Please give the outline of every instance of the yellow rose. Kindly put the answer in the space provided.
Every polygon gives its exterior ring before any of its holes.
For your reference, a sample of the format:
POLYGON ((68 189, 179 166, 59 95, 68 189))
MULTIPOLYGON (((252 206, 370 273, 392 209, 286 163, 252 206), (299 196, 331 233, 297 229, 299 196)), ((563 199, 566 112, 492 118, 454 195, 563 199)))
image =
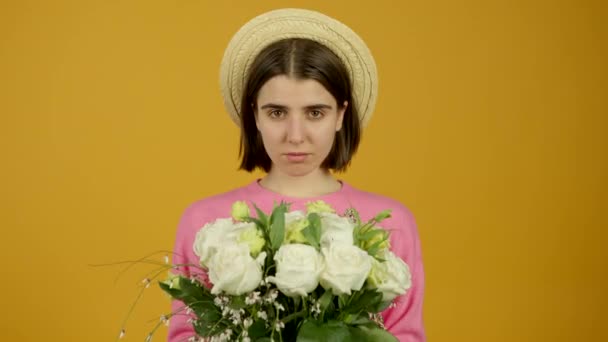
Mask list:
POLYGON ((266 242, 262 234, 258 228, 254 225, 252 225, 247 228, 243 229, 238 235, 237 240, 240 243, 244 243, 248 245, 252 256, 255 257, 260 253, 266 242))
POLYGON ((237 201, 233 203, 232 208, 232 217, 237 221, 242 221, 246 218, 250 216, 249 208, 247 204, 243 201, 237 201))
POLYGON ((285 230, 285 243, 307 243, 307 240, 302 233, 302 232, 309 224, 308 220, 304 218, 305 219, 298 219, 291 222, 286 225, 285 230))
POLYGON ((385 250, 390 248, 390 244, 389 233, 385 230, 379 227, 375 227, 370 229, 376 231, 381 231, 381 233, 374 234, 370 240, 363 241, 362 249, 367 251, 375 244, 382 241, 378 246, 378 250, 385 250))
POLYGON ((328 204, 321 200, 316 200, 318 201, 310 202, 306 203, 307 213, 318 213, 316 214, 325 213, 335 213, 335 210, 330 206, 328 204))

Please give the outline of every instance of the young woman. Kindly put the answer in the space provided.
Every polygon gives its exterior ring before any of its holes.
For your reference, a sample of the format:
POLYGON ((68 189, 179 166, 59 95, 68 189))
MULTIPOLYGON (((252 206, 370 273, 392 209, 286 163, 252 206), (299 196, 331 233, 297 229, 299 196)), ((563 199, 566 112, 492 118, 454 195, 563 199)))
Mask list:
MULTIPOLYGON (((197 201, 187 208, 179 224, 174 252, 174 264, 199 264, 192 248, 196 233, 206 223, 229 215, 232 203, 238 200, 254 203, 266 212, 271 211, 274 203, 285 201, 291 203, 291 210, 303 210, 307 202, 323 199, 340 213, 352 206, 358 210, 364 221, 383 210, 392 208, 392 218, 383 221, 383 226, 391 230, 391 246, 393 251, 409 265, 413 282, 407 293, 396 300, 396 305, 382 313, 386 328, 401 341, 425 341, 422 319, 422 306, 424 279, 419 239, 414 218, 408 209, 393 199, 356 189, 347 183, 334 177, 330 171, 345 171, 358 147, 362 129, 371 116, 376 98, 377 81, 374 61, 362 40, 346 26, 322 14, 305 10, 288 9, 269 12, 255 18, 248 23, 234 36, 225 53, 221 71, 221 79, 226 107, 232 118, 241 128, 241 169, 248 171, 260 168, 266 172, 265 176, 237 189, 197 201)), ((188 340, 194 333, 186 315, 176 315, 171 320, 168 339, 173 342, 188 340)), ((197 271, 183 266, 180 271, 188 275, 197 271)), ((177 311, 184 305, 174 300, 173 309, 177 311)))

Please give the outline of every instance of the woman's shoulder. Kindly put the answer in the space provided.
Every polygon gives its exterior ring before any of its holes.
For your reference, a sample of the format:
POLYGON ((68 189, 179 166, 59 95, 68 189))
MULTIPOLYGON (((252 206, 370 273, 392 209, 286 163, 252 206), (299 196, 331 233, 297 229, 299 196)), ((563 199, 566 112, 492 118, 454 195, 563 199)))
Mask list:
POLYGON ((360 214, 361 218, 365 221, 369 220, 382 211, 387 210, 391 210, 391 217, 381 222, 380 226, 391 231, 390 237, 394 252, 402 257, 408 262, 412 262, 412 255, 408 255, 406 252, 416 249, 419 243, 418 230, 416 221, 412 212, 403 202, 403 201, 387 195, 353 188, 351 191, 353 200, 352 205, 360 214))
POLYGON ((352 206, 359 210, 362 210, 374 212, 379 212, 385 210, 391 210, 392 215, 393 217, 397 216, 403 219, 413 219, 413 215, 409 208, 404 204, 403 200, 398 199, 381 193, 363 190, 350 185, 350 196, 349 194, 350 201, 352 206))
POLYGON ((200 219, 205 218, 222 217, 226 217, 230 216, 231 209, 234 202, 243 199, 250 185, 244 185, 235 188, 197 199, 190 203, 186 208, 184 212, 184 216, 196 217, 200 219))

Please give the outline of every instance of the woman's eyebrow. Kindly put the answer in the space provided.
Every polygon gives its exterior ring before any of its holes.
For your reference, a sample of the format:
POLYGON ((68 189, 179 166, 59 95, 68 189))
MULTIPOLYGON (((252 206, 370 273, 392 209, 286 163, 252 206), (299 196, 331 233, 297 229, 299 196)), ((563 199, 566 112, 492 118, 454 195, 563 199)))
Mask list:
POLYGON ((309 110, 315 110, 324 109, 331 110, 332 108, 332 106, 325 104, 317 104, 313 105, 305 106, 304 109, 309 110))
POLYGON ((276 104, 272 103, 268 103, 261 106, 260 109, 277 109, 284 110, 288 109, 288 107, 284 105, 276 104))
MULTIPOLYGON (((283 105, 271 103, 261 105, 260 109, 273 109, 286 110, 290 107, 283 105)), ((331 110, 332 106, 331 105, 323 104, 313 104, 315 105, 311 105, 303 107, 303 109, 310 110, 328 109, 331 110)))

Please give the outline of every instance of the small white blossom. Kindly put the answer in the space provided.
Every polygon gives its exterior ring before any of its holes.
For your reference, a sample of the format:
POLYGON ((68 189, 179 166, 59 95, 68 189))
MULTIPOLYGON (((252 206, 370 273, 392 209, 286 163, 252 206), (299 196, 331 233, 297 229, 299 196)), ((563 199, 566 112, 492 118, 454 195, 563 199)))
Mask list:
POLYGON ((219 307, 222 307, 223 305, 223 303, 220 297, 215 297, 214 300, 214 304, 219 307))
POLYGON ((167 327, 169 324, 169 318, 165 315, 161 315, 160 317, 160 321, 166 325, 167 327))
POLYGON ((276 299, 278 296, 278 292, 276 289, 272 289, 266 296, 264 300, 267 303, 273 303, 276 299))
MULTIPOLYGON (((247 330, 253 323, 253 319, 249 317, 243 320, 243 325, 247 330)), ((246 331, 242 332, 244 333, 244 334, 248 332, 246 331)))
POLYGON ((285 311, 285 309, 283 305, 277 302, 275 302, 274 305, 278 311, 285 311))
POLYGON ((123 328, 120 332, 119 337, 119 339, 125 338, 124 337, 126 333, 124 329, 123 328))
POLYGON ((264 311, 259 311, 258 313, 257 311, 257 316, 263 320, 265 320, 265 322, 268 318, 267 313, 264 311))
POLYGON ((251 305, 261 302, 260 292, 259 291, 255 291, 251 293, 245 298, 245 302, 247 305, 251 305))
POLYGON ((275 324, 275 329, 276 331, 280 331, 285 326, 283 322, 279 321, 278 320, 275 324))
POLYGON ((149 287, 151 282, 149 278, 144 278, 142 281, 143 285, 144 283, 145 288, 148 288, 149 287))

